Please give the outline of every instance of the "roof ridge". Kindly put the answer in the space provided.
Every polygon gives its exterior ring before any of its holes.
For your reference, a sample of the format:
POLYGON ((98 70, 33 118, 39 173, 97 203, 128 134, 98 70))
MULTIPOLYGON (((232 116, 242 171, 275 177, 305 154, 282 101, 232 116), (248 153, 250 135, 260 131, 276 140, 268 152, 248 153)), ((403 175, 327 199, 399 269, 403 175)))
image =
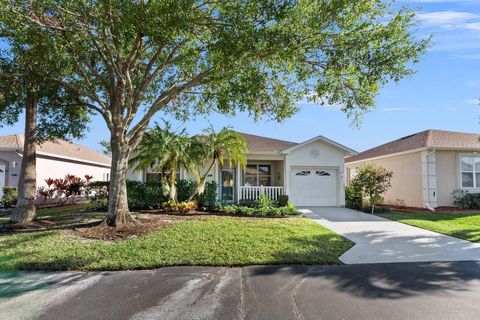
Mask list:
POLYGON ((247 133, 238 131, 235 131, 238 133, 244 135, 248 135, 257 137, 261 138, 274 140, 282 142, 292 143, 295 144, 299 144, 299 142, 295 142, 287 140, 286 140, 275 138, 263 136, 256 134, 247 133))
POLYGON ((429 147, 431 146, 433 138, 433 133, 432 135, 433 129, 429 129, 427 130, 426 131, 426 136, 424 144, 424 146, 428 148, 429 147))
POLYGON ((23 135, 19 134, 15 134, 15 138, 17 143, 18 148, 23 148, 23 135))

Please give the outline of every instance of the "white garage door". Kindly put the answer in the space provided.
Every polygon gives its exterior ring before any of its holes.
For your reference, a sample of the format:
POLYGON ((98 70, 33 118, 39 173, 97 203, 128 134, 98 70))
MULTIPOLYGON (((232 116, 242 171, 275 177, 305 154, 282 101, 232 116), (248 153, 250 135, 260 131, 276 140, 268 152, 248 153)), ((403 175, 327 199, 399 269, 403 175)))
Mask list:
POLYGON ((291 169, 290 186, 290 199, 296 206, 334 206, 338 205, 337 200, 337 170, 331 170, 311 168, 291 169))

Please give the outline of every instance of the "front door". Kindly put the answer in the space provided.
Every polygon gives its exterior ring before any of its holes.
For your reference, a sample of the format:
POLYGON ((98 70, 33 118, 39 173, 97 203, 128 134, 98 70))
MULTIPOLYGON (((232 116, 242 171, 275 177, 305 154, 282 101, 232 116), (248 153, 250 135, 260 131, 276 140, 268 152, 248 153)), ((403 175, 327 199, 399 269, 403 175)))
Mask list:
POLYGON ((5 182, 6 166, 5 164, 0 164, 0 200, 3 196, 3 187, 5 186, 5 182))
POLYGON ((224 201, 228 203, 234 202, 234 187, 235 183, 234 176, 234 169, 222 169, 221 180, 221 197, 222 201, 224 201))

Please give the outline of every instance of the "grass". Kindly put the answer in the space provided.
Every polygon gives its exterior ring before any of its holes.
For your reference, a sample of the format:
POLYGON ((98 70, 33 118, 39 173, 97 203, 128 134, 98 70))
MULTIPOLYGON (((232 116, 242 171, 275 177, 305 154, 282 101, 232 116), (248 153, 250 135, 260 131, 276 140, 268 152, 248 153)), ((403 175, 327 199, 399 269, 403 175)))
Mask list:
POLYGON ((474 242, 480 242, 480 213, 438 213, 420 212, 416 213, 402 212, 391 212, 393 213, 381 214, 379 216, 400 222, 436 232, 452 236, 474 242))
MULTIPOLYGON (((6 234, 0 237, 0 271, 29 270, 121 270, 158 268, 163 266, 186 265, 236 266, 258 264, 339 264, 338 257, 353 244, 349 241, 316 223, 304 218, 291 218, 279 219, 211 216, 207 218, 184 220, 172 223, 168 226, 141 237, 114 243, 97 240, 89 240, 67 237, 60 231, 40 231, 29 233, 6 234)), ((41 215, 57 215, 58 211, 43 211, 41 215)))

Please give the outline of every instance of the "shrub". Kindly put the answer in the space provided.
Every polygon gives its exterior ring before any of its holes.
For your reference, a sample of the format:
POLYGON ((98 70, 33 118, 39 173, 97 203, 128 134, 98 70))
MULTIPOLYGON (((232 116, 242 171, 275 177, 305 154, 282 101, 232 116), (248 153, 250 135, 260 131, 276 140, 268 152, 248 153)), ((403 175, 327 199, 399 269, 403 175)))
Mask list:
POLYGON ((258 199, 256 203, 257 203, 257 207, 260 209, 269 209, 275 207, 275 201, 271 199, 267 196, 263 194, 261 194, 258 199))
POLYGON ((280 195, 278 199, 278 206, 280 207, 284 207, 288 206, 288 203, 289 199, 288 195, 280 195))
POLYGON ((453 204, 459 208, 462 209, 480 209, 480 194, 476 193, 471 193, 466 190, 454 190, 451 194, 453 197, 453 204))
POLYGON ((214 181, 210 181, 205 184, 205 189, 203 193, 201 195, 197 196, 197 202, 200 206, 207 207, 211 208, 215 206, 217 199, 217 183, 214 181))
POLYGON ((72 202, 74 202, 79 198, 87 195, 86 192, 88 190, 88 186, 90 182, 93 177, 89 175, 85 175, 84 178, 69 174, 68 174, 63 178, 56 178, 58 179, 49 178, 45 180, 47 187, 42 186, 37 189, 37 194, 41 197, 46 201, 50 199, 57 199, 59 204, 63 204, 67 202, 71 199, 72 202))
POLYGON ((16 187, 3 187, 3 195, 0 202, 2 206, 6 207, 10 207, 16 204, 18 199, 18 191, 16 187))
MULTIPOLYGON (((132 210, 139 209, 160 208, 167 199, 164 194, 161 182, 149 182, 127 181, 128 206, 132 210)), ((86 189, 86 193, 89 197, 91 201, 91 208, 101 210, 108 208, 109 182, 99 181, 90 182, 86 189)), ((214 181, 206 183, 204 194, 196 197, 198 204, 205 207, 212 207, 216 204, 217 185, 214 181)), ((184 202, 193 192, 195 188, 195 182, 181 179, 177 181, 178 197, 180 202, 184 202)))
POLYGON ((190 202, 181 202, 167 201, 169 202, 164 202, 162 205, 162 209, 165 211, 169 212, 188 213, 193 211, 197 209, 198 207, 197 203, 192 201, 190 202))
POLYGON ((90 183, 86 189, 86 192, 90 199, 90 208, 97 210, 106 210, 108 207, 109 185, 109 182, 103 181, 95 181, 90 183))
POLYGON ((351 186, 356 192, 360 192, 362 196, 368 198, 369 204, 372 208, 372 213, 373 213, 375 205, 382 201, 382 194, 391 189, 391 179, 393 175, 393 172, 374 164, 367 163, 362 165, 357 168, 357 172, 355 178, 351 182, 351 186))
POLYGON ((195 192, 196 184, 195 182, 190 180, 184 179, 180 179, 176 181, 177 195, 178 201, 181 202, 187 201, 191 195, 195 192))
POLYGON ((363 200, 361 191, 357 189, 352 186, 348 186, 346 187, 345 188, 345 205, 347 208, 358 209, 362 208, 363 204, 363 200))
POLYGON ((251 207, 239 205, 233 205, 221 206, 217 208, 218 212, 229 214, 234 214, 252 216, 279 216, 296 215, 300 214, 296 207, 290 204, 282 207, 251 207))
POLYGON ((129 209, 133 210, 136 209, 159 208, 166 199, 164 195, 161 182, 147 182, 131 181, 127 181, 127 187, 128 201, 129 209))

